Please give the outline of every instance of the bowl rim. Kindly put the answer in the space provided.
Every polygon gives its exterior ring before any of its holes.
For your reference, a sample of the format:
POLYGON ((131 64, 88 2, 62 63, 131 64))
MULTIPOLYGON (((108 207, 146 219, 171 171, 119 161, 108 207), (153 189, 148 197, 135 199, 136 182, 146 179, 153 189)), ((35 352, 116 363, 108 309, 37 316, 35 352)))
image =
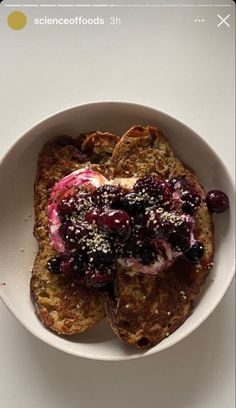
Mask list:
MULTIPOLYGON (((25 321, 12 304, 8 297, 4 295, 4 291, 0 291, 0 298, 11 313, 23 327, 24 327, 33 335, 48 345, 73 356, 94 360, 111 362, 118 361, 124 361, 138 359, 144 357, 150 356, 158 352, 160 352, 173 346, 188 336, 200 326, 211 314, 218 305, 228 290, 235 275, 235 259, 234 261, 229 274, 217 295, 213 300, 210 305, 192 326, 193 327, 188 328, 169 344, 165 344, 165 340, 158 344, 158 350, 155 350, 155 346, 146 351, 130 355, 107 357, 97 355, 97 353, 75 351, 70 349, 65 345, 58 344, 56 334, 55 335, 56 342, 50 339, 46 339, 44 335, 44 330, 39 331, 25 321)), ((136 107, 147 111, 151 111, 175 122, 187 131, 195 135, 207 149, 209 149, 217 159, 224 170, 234 197, 235 197, 235 187, 233 178, 226 165, 207 141, 206 141, 189 126, 167 113, 153 107, 133 102, 117 101, 95 101, 87 103, 76 105, 58 111, 53 114, 48 116, 24 132, 24 134, 15 140, 15 141, 2 157, 0 160, 0 172, 2 165, 8 158, 11 154, 23 140, 28 135, 38 128, 42 126, 52 119, 56 119, 63 114, 81 109, 104 105, 115 105, 123 107, 128 106, 132 108, 136 107)), ((42 326, 43 329, 47 330, 43 325, 42 326)))

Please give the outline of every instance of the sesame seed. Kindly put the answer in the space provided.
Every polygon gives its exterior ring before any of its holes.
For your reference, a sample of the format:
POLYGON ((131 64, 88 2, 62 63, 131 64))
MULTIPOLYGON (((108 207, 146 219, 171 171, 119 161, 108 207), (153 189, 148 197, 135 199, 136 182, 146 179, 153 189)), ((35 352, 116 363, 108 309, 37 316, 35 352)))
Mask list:
POLYGON ((172 314, 171 313, 169 310, 167 313, 168 316, 172 314))
POLYGON ((127 304, 124 306, 128 309, 130 306, 131 305, 127 304))
POLYGON ((146 298, 146 296, 143 296, 142 299, 145 300, 146 298))
POLYGON ((166 337, 168 337, 170 333, 168 331, 166 334, 166 337))
POLYGON ((158 314, 159 312, 157 308, 155 311, 155 314, 158 314))

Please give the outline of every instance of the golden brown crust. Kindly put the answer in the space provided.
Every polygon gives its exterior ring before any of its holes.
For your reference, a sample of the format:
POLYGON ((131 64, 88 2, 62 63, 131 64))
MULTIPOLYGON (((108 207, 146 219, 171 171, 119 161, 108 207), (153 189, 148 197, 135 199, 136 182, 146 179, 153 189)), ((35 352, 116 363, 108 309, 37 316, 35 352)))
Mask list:
MULTIPOLYGON (((116 301, 107 298, 106 309, 108 319, 115 333, 123 340, 140 348, 144 348, 158 343, 177 329, 191 313, 193 303, 208 275, 212 265, 214 250, 214 228, 212 218, 203 200, 195 216, 196 226, 196 237, 205 244, 205 254, 200 264, 192 266, 183 260, 176 261, 172 267, 160 273, 157 277, 147 276, 140 274, 130 278, 120 266, 116 278, 116 289, 117 297, 116 301)), ((136 125, 124 135, 114 150, 112 162, 116 171, 115 176, 124 176, 128 173, 140 176, 149 172, 160 175, 165 178, 181 175, 186 177, 197 190, 202 198, 205 194, 194 172, 185 166, 175 155, 167 140, 158 129, 149 126, 145 128, 136 125)))
MULTIPOLYGON (((95 136, 91 142, 90 135, 81 137, 76 140, 66 136, 54 139, 48 142, 43 148, 39 156, 37 174, 35 184, 35 220, 34 233, 38 241, 39 249, 33 268, 30 288, 33 301, 35 305, 37 315, 46 326, 55 331, 62 334, 69 334, 80 333, 100 321, 105 316, 104 303, 104 294, 100 292, 95 292, 84 287, 79 280, 69 281, 62 275, 58 276, 52 274, 47 271, 47 261, 56 254, 51 245, 48 232, 47 207, 47 203, 52 186, 63 177, 75 170, 90 164, 93 169, 102 172, 108 171, 107 164, 105 157, 101 164, 97 158, 97 164, 91 164, 89 160, 91 153, 96 160, 96 153, 99 145, 102 141, 102 132, 95 136), (89 154, 82 152, 78 147, 82 143, 86 144, 89 139, 90 150, 89 154)), ((110 135, 111 145, 114 146, 114 136, 110 135)), ((109 145, 107 134, 105 136, 109 145)), ((107 153, 107 159, 109 159, 109 153, 107 153)))

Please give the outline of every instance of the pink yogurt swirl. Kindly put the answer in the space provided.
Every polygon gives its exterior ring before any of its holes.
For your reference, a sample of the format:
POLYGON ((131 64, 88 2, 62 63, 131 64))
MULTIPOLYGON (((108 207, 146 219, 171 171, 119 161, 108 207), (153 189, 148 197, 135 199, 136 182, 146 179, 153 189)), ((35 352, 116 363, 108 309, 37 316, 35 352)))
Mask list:
POLYGON ((53 187, 50 198, 48 204, 48 221, 49 233, 52 245, 57 252, 61 253, 65 253, 65 246, 59 232, 59 229, 61 225, 61 221, 58 214, 57 207, 58 203, 71 192, 75 191, 75 190, 84 186, 92 191, 97 188, 109 182, 103 175, 88 168, 75 171, 63 178, 57 183, 53 187))

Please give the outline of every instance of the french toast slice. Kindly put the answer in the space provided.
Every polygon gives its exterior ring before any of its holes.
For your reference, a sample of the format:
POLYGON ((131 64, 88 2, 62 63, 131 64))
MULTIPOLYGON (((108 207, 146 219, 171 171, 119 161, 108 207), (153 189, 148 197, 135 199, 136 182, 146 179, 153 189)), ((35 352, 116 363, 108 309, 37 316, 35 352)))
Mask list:
POLYGON ((205 245, 205 253, 200 263, 196 265, 190 264, 182 259, 177 260, 170 268, 153 277, 139 273, 132 277, 128 275, 121 265, 118 265, 115 287, 115 294, 113 298, 107 296, 106 305, 106 311, 108 319, 114 331, 121 339, 142 349, 157 344, 177 329, 191 313, 195 299, 206 279, 212 266, 214 251, 214 228, 212 217, 203 200, 205 193, 194 172, 180 161, 176 156, 169 143, 159 129, 152 127, 134 126, 121 138, 114 149, 111 164, 115 170, 114 177, 139 177, 147 173, 156 174, 164 178, 182 176, 186 178, 196 190, 202 199, 201 204, 194 216, 196 225, 195 237, 205 245))
POLYGON ((35 187, 35 219, 34 234, 38 241, 38 252, 33 267, 30 288, 37 315, 45 326, 61 334, 69 335, 82 332, 97 323, 105 316, 104 299, 104 293, 89 289, 82 285, 79 279, 71 281, 61 274, 56 275, 47 271, 47 261, 56 254, 50 242, 48 227, 47 204, 51 189, 56 182, 73 171, 89 165, 94 170, 108 176, 111 153, 119 138, 109 133, 96 132, 92 134, 82 135, 75 139, 65 136, 52 139, 44 146, 39 156, 35 187))

